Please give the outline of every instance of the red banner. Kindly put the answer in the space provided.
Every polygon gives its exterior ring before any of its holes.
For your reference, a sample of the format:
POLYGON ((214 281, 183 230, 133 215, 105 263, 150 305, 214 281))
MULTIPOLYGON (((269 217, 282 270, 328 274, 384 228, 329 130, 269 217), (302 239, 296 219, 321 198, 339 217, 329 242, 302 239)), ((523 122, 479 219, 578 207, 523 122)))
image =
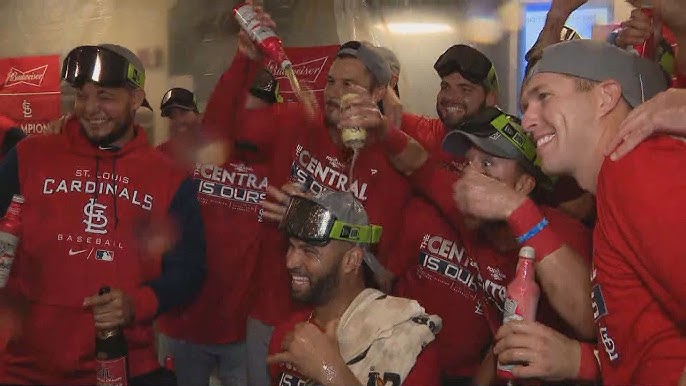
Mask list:
MULTIPOLYGON (((322 98, 322 93, 326 83, 328 71, 338 50, 339 45, 333 45, 329 46, 303 47, 285 47, 286 52, 293 65, 294 71, 303 88, 309 89, 313 91, 321 104, 322 98)), ((285 101, 295 101, 296 97, 282 69, 274 62, 270 60, 265 66, 275 77, 279 82, 279 86, 280 92, 285 101)))
POLYGON ((0 59, 0 76, 4 76, 4 80, 0 87, 0 113, 18 123, 27 134, 40 134, 45 130, 47 123, 60 117, 61 113, 60 98, 60 64, 58 55, 42 56, 7 58, 0 59))

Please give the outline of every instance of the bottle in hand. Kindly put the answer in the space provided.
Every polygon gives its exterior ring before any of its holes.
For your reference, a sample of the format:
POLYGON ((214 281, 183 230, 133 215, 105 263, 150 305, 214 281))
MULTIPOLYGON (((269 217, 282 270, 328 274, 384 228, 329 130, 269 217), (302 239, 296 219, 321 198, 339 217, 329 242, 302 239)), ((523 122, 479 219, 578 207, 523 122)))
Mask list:
MULTIPOLYGON (((503 324, 507 323, 514 320, 535 321, 540 293, 540 289, 535 280, 535 269, 534 264, 535 252, 533 248, 528 246, 523 246, 519 253, 519 260, 517 265, 515 277, 507 287, 507 295, 504 307, 503 324)), ((513 365, 504 365, 498 362, 497 368, 498 376, 503 379, 514 379, 511 372, 513 365)))
MULTIPOLYGON (((97 366, 96 382, 97 386, 124 386, 128 385, 128 372, 127 363, 128 347, 123 332, 119 327, 114 329, 96 331, 95 354, 97 366)), ((103 295, 111 291, 109 287, 102 287, 99 291, 99 295, 103 295)))
POLYGON ((20 195, 14 195, 5 215, 0 221, 0 289, 6 286, 14 259, 16 250, 19 244, 21 228, 21 208, 24 201, 24 197, 20 195))

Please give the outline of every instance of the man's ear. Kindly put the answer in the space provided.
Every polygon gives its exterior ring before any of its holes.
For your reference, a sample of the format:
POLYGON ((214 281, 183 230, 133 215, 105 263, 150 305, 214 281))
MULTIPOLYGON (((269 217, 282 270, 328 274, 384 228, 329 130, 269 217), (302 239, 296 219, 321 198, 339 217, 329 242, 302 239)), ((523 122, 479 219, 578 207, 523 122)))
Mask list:
POLYGON ((486 92, 485 99, 485 106, 489 106, 488 107, 497 105, 498 94, 498 90, 491 90, 486 92))
POLYGON ((604 116, 610 113, 622 99, 622 93, 621 86, 616 80, 608 79, 595 86, 595 91, 599 98, 598 101, 599 105, 598 106, 600 114, 604 116))
POLYGON ((133 98, 132 105, 132 109, 135 111, 139 109, 141 107, 146 96, 145 91, 141 89, 134 89, 131 93, 131 94, 133 98))
POLYGON ((522 173, 518 179, 515 184, 515 190, 524 194, 528 196, 536 187, 536 182, 534 177, 527 173, 522 173))
POLYGON ((371 93, 373 99, 375 103, 377 103, 384 98, 388 89, 387 85, 385 86, 378 86, 373 89, 371 93))
POLYGON ((363 250, 360 246, 356 245, 347 251, 344 256, 343 261, 342 267, 345 273, 351 273, 356 271, 361 268, 364 256, 363 250))

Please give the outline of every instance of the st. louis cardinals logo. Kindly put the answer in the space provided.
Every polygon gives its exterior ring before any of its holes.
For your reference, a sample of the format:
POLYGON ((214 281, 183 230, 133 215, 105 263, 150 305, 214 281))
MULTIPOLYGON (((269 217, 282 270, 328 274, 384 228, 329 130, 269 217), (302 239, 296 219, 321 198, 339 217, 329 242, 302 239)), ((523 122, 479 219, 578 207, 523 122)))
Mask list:
POLYGON ((106 227, 108 223, 108 220, 104 213, 107 207, 103 204, 97 203, 95 198, 91 198, 84 207, 83 212, 85 216, 83 222, 86 226, 85 232, 99 234, 106 234, 107 232, 106 227))

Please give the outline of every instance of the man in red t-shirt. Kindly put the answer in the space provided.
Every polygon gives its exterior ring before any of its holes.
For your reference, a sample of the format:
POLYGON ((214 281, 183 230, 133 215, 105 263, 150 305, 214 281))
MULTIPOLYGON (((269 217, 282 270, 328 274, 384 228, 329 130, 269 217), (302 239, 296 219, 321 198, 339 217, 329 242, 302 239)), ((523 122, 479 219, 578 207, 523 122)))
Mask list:
MULTIPOLYGON (((264 108, 255 108, 255 97, 247 95, 246 109, 238 114, 236 121, 237 136, 254 144, 262 153, 270 156, 270 185, 278 187, 294 181, 313 193, 332 190, 352 192, 363 204, 372 221, 385 227, 387 235, 376 248, 380 262, 384 264, 392 258, 393 247, 402 215, 401 210, 412 194, 409 184, 390 164, 384 153, 384 143, 369 143, 359 152, 359 156, 353 162, 353 152, 344 145, 337 123, 341 113, 341 97, 361 86, 377 103, 387 90, 387 85, 391 77, 391 71, 384 59, 374 50, 359 42, 353 41, 342 45, 333 62, 327 76, 328 81, 323 92, 323 111, 306 111, 303 103, 283 103, 264 108)), ((256 46, 242 33, 236 60, 247 64, 248 71, 257 65, 256 46)), ((269 326, 273 326, 289 314, 281 313, 271 320, 260 320, 256 323, 249 322, 248 337, 254 332, 263 337, 270 335, 269 326)), ((289 301, 285 289, 275 292, 270 301, 274 303, 273 309, 282 310, 289 301)), ((287 285, 282 276, 284 269, 274 279, 274 287, 287 285)), ((263 256, 265 260, 276 261, 284 255, 273 248, 273 256, 263 256)), ((281 209, 281 204, 264 203, 265 208, 272 212, 281 209)), ((263 317, 270 309, 253 312, 253 316, 263 317)))
MULTIPOLYGON (((229 76, 222 76, 208 102, 202 125, 193 94, 183 89, 171 89, 163 98, 161 106, 163 116, 169 116, 172 121, 171 157, 182 164, 191 161, 193 178, 198 183, 197 196, 205 225, 207 278, 195 302, 186 308, 174 310, 158 319, 159 339, 159 359, 163 364, 167 355, 173 358, 178 381, 182 385, 207 385, 213 372, 224 385, 245 384, 251 357, 246 355, 246 321, 256 298, 254 293, 264 274, 274 277, 268 263, 260 260, 261 253, 273 244, 279 246, 280 233, 272 222, 264 221, 261 203, 266 197, 269 167, 257 150, 239 139, 228 138, 236 111, 245 100, 242 92, 225 93, 229 76)), ((275 79, 263 71, 255 73, 252 84, 245 81, 237 89, 246 89, 263 100, 265 107, 277 101, 275 79)), ((269 286, 261 288, 260 296, 270 296, 269 286)), ((242 72, 233 65, 226 72, 242 72)), ((266 357, 266 347, 261 357, 266 357)))
MULTIPOLYGON (((619 161, 613 162, 603 156, 605 150, 632 109, 667 87, 666 78, 658 65, 613 46, 593 41, 577 41, 557 44, 546 48, 525 84, 522 95, 525 128, 536 140, 544 171, 571 174, 583 188, 596 194, 598 215, 595 231, 592 277, 593 285, 592 296, 603 382, 607 384, 676 384, 686 363, 686 339, 684 335, 686 289, 683 280, 676 280, 681 266, 681 235, 677 230, 686 227, 682 213, 686 207, 683 197, 684 168, 686 144, 678 139, 662 136, 649 139, 619 161)), ((580 360, 575 352, 569 359, 580 360)))
POLYGON ((436 97, 436 109, 439 119, 432 119, 411 114, 403 114, 402 121, 400 128, 414 138, 430 153, 440 153, 442 141, 448 131, 452 131, 466 119, 472 116, 484 107, 497 105, 499 85, 494 65, 485 55, 478 50, 468 45, 459 44, 451 47, 442 54, 434 64, 434 68, 441 81, 440 90, 436 97))
POLYGON ((414 385, 430 386, 440 384, 438 365, 431 342, 442 325, 439 317, 427 314, 415 300, 391 297, 368 286, 376 265, 367 245, 379 242, 382 228, 371 224, 361 203, 349 192, 329 191, 310 199, 298 196, 292 197, 281 224, 291 243, 286 258, 286 266, 291 276, 291 297, 309 306, 308 310, 294 314, 289 321, 276 328, 270 346, 270 367, 273 385, 291 385, 312 382, 320 384, 348 386, 373 384, 414 385))
POLYGON ((169 139, 156 147, 156 148, 174 160, 183 164, 192 169, 194 162, 194 151, 196 150, 200 127, 203 115, 198 111, 196 99, 192 92, 183 88, 172 88, 165 93, 160 104, 161 116, 168 119, 169 123, 169 139))

